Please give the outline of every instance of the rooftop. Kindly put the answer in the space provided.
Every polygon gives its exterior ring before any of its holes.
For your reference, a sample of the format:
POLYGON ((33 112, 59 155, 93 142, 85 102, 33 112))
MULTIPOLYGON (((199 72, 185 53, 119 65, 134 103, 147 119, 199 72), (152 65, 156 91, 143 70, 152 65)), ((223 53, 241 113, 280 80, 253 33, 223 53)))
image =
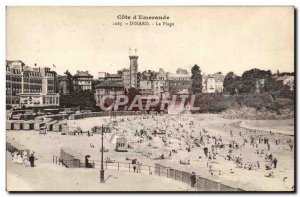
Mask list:
POLYGON ((105 77, 108 78, 121 78, 122 76, 118 74, 109 74, 105 77))
POLYGON ((124 88, 124 87, 123 83, 119 82, 111 81, 105 81, 95 86, 95 89, 100 88, 124 88))
POLYGON ((93 78, 93 76, 92 75, 87 72, 89 71, 77 71, 77 73, 72 77, 88 77, 93 78))

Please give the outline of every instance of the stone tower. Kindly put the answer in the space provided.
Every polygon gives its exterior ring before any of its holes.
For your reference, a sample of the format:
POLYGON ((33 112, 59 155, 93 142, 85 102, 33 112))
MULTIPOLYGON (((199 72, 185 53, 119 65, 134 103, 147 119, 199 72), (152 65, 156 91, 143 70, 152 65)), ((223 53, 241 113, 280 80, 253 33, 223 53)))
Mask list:
POLYGON ((138 56, 136 55, 131 55, 129 56, 130 62, 130 88, 137 88, 137 81, 138 65, 138 61, 137 63, 138 56))

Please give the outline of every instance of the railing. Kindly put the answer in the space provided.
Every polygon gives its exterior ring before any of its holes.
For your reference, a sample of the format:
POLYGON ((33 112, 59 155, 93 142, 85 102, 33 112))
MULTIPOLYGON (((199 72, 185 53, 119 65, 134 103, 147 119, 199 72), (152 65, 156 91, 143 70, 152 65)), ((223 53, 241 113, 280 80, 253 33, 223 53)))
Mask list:
MULTIPOLYGON (((191 173, 186 172, 179 170, 174 169, 157 164, 155 164, 155 170, 154 174, 158 176, 162 176, 173 179, 179 181, 189 184, 191 184, 191 179, 190 181, 191 173)), ((242 191, 242 190, 238 188, 234 188, 215 181, 204 178, 198 175, 196 177, 196 181, 195 188, 199 191, 242 191)))
MULTIPOLYGON (((135 164, 136 168, 135 172, 142 173, 147 173, 150 175, 154 175, 161 176, 183 182, 187 184, 191 185, 191 179, 190 181, 191 173, 166 167, 159 164, 155 164, 155 167, 147 165, 136 165, 135 164)), ((231 187, 222 183, 207 179, 197 175, 196 178, 196 182, 195 187, 197 191, 244 191, 238 188, 231 187)), ((133 165, 132 163, 122 162, 111 162, 103 161, 103 168, 112 170, 125 171, 134 172, 133 165)), ((74 160, 64 160, 56 156, 53 156, 53 163, 66 167, 74 167, 74 160)), ((89 164, 92 166, 90 167, 100 169, 101 167, 101 161, 95 160, 89 160, 89 164)), ((85 162, 81 162, 75 167, 85 168, 85 162)))
MULTIPOLYGON (((121 171, 125 171, 134 172, 133 164, 128 162, 110 162, 104 161, 103 164, 103 168, 106 169, 116 170, 121 171)), ((72 159, 68 160, 59 158, 61 157, 53 156, 53 163, 59 165, 69 168, 75 167, 80 168, 86 168, 85 162, 79 161, 79 163, 77 159, 72 159)), ((136 165, 136 169, 135 172, 144 173, 149 173, 150 175, 154 173, 154 168, 153 166, 145 165, 136 165)), ((91 168, 95 168, 100 169, 101 167, 101 161, 97 160, 89 160, 89 165, 90 163, 91 168)))
MULTIPOLYGON (((104 161, 103 164, 104 169, 110 169, 114 170, 125 171, 134 172, 134 164, 127 162, 110 162, 104 161)), ((153 166, 145 165, 139 165, 135 164, 136 168, 135 172, 142 173, 149 173, 150 175, 153 174, 154 170, 154 168, 153 166)), ((101 168, 101 161, 97 161, 97 160, 95 161, 91 161, 95 163, 95 168, 101 168)))
MULTIPOLYGON (((53 156, 53 163, 59 165, 63 167, 72 168, 84 168, 86 167, 85 163, 80 161, 81 160, 75 159, 68 159, 70 160, 59 158, 61 157, 53 156)), ((94 169, 95 164, 93 162, 89 162, 89 163, 92 169, 93 167, 94 169)))

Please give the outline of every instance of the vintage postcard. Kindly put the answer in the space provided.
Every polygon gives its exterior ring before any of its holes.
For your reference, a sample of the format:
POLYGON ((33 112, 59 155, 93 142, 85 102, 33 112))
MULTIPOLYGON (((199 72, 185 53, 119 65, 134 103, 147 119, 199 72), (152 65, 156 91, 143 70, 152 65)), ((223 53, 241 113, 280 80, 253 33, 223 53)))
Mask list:
POLYGON ((58 7, 8 6, 6 11, 6 189, 10 192, 24 191, 99 192, 149 192, 153 191, 204 192, 295 192, 295 106, 294 7, 96 7, 58 7))

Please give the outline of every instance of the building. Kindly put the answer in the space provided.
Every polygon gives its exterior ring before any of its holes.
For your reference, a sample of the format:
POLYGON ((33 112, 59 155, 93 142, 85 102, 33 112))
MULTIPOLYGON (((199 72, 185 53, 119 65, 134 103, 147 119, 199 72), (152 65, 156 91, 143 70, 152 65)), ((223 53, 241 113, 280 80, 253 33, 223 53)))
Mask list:
POLYGON ((202 77, 202 87, 203 85, 202 92, 205 93, 219 93, 223 92, 224 88, 223 84, 224 82, 224 75, 220 72, 218 72, 212 75, 207 75, 203 74, 202 77))
POLYGON ((148 80, 140 80, 140 89, 139 87, 140 91, 140 94, 145 96, 148 95, 153 95, 152 85, 152 81, 148 80))
MULTIPOLYGON (((25 65, 22 61, 18 60, 14 61, 6 61, 6 105, 11 105, 20 104, 19 94, 22 92, 24 82, 22 84, 23 78, 22 72, 25 65)), ((38 84, 39 86, 39 90, 41 93, 41 76, 38 84)))
POLYGON ((118 74, 107 74, 104 78, 105 81, 110 81, 114 82, 123 83, 123 80, 122 75, 118 74))
POLYGON ((152 86, 153 94, 159 96, 167 96, 169 92, 169 84, 168 77, 169 73, 165 72, 162 68, 160 68, 158 73, 155 76, 155 77, 152 82, 153 85, 152 86))
POLYGON ((104 82, 99 84, 95 86, 95 94, 96 106, 100 106, 101 99, 106 95, 111 95, 115 96, 120 95, 124 95, 124 86, 122 82, 116 81, 104 81, 104 82))
POLYGON ((224 88, 224 78, 225 78, 223 74, 220 72, 218 72, 214 74, 215 84, 215 88, 216 92, 220 92, 219 93, 223 92, 224 88))
POLYGON ((213 75, 209 75, 205 76, 203 74, 202 81, 203 88, 202 92, 205 93, 215 93, 216 91, 216 86, 215 79, 213 75))
POLYGON ((67 75, 58 75, 58 91, 60 95, 68 95, 70 92, 69 88, 69 84, 68 80, 67 75))
POLYGON ((187 75, 188 73, 188 71, 186 69, 178 68, 176 72, 178 74, 183 74, 187 75))
POLYGON ((140 94, 145 96, 148 95, 167 96, 169 93, 169 87, 168 74, 170 74, 166 72, 161 68, 160 67, 159 72, 150 71, 152 70, 145 71, 140 74, 139 85, 140 94))
POLYGON ((138 61, 138 56, 134 55, 130 55, 129 57, 130 61, 130 83, 129 87, 132 88, 138 88, 138 75, 137 77, 138 69, 138 64, 137 59, 138 61))
POLYGON ((143 71, 140 76, 139 82, 139 86, 140 94, 145 96, 149 95, 153 95, 153 88, 152 88, 154 76, 155 75, 153 71, 149 70, 147 71, 143 71))
MULTIPOLYGON (((23 91, 20 95, 20 101, 21 105, 25 105, 27 107, 32 106, 59 106, 59 97, 58 90, 57 75, 55 71, 51 71, 51 69, 46 67, 42 68, 38 67, 40 68, 33 68, 27 71, 31 77, 26 81, 29 81, 34 79, 34 78, 39 81, 39 77, 36 78, 37 77, 32 77, 36 72, 40 73, 42 80, 42 92, 35 90, 35 91, 30 88, 36 86, 36 87, 32 89, 37 89, 40 87, 35 84, 32 84, 32 82, 26 84, 25 82, 24 85, 23 91)), ((28 75, 25 70, 24 73, 24 82, 27 80, 25 80, 25 79, 28 75)))
POLYGON ((124 87, 126 90, 127 92, 130 87, 130 69, 125 69, 125 68, 120 71, 122 75, 123 83, 124 87))
POLYGON ((175 74, 169 74, 168 76, 169 86, 169 90, 170 94, 177 94, 180 92, 190 92, 191 90, 192 83, 191 76, 187 70, 182 69, 178 68, 175 74))
POLYGON ((109 73, 103 72, 98 72, 98 79, 100 80, 104 79, 107 75, 109 73))
MULTIPOLYGON (((129 57, 130 61, 129 65, 129 69, 125 68, 121 69, 123 70, 117 71, 119 72, 117 73, 122 75, 123 83, 124 86, 127 92, 129 88, 139 88, 139 84, 140 76, 138 76, 138 57, 135 53, 135 55, 130 55, 131 48, 129 51, 129 57)), ((136 50, 135 48, 135 52, 136 54, 136 50)))
POLYGON ((49 68, 32 67, 26 66, 20 59, 15 61, 6 61, 6 97, 7 95, 6 104, 9 105, 23 105, 27 107, 50 106, 59 106, 59 99, 57 78, 57 74, 49 68))
POLYGON ((290 87, 290 90, 294 90, 294 76, 285 75, 285 76, 278 77, 276 80, 276 81, 281 82, 283 86, 286 85, 290 87))
POLYGON ((89 71, 77 71, 77 72, 73 77, 74 90, 75 89, 88 90, 92 90, 92 83, 93 77, 92 75, 87 72, 89 71))
POLYGON ((265 81, 267 80, 263 79, 256 79, 255 81, 256 93, 260 93, 261 91, 265 86, 265 81))

